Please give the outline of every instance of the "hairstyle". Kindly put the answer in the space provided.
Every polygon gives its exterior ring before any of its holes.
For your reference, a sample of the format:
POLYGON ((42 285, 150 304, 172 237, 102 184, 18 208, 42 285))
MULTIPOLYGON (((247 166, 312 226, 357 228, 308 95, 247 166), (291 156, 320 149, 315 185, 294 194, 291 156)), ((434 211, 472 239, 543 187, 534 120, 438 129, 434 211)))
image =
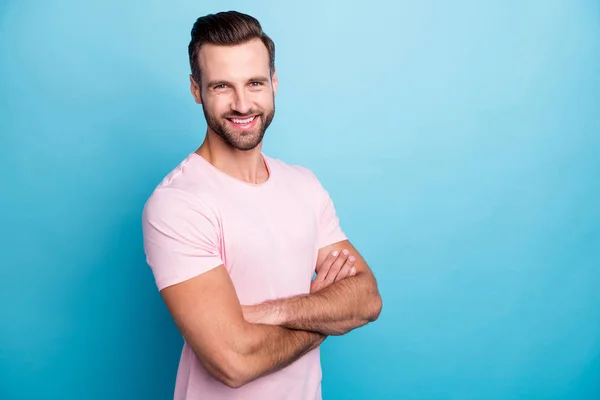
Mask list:
POLYGON ((252 16, 235 11, 229 11, 210 14, 198 18, 195 22, 191 31, 191 38, 188 48, 189 59, 192 76, 197 83, 200 84, 201 74, 198 57, 199 52, 202 45, 208 43, 218 45, 232 46, 242 44, 253 39, 261 39, 268 51, 270 72, 272 77, 275 66, 275 45, 271 38, 263 32, 262 27, 258 20, 252 16))

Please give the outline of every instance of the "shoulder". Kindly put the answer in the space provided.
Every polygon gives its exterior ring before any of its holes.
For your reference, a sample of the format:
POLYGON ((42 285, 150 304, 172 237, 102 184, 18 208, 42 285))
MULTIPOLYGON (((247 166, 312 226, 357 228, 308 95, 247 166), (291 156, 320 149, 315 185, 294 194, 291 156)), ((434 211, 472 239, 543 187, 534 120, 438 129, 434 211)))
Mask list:
POLYGON ((144 224, 154 221, 169 222, 178 219, 185 220, 200 216, 212 219, 216 218, 216 211, 212 205, 214 204, 211 187, 202 170, 195 165, 192 157, 188 156, 162 179, 153 190, 143 206, 142 217, 144 224))

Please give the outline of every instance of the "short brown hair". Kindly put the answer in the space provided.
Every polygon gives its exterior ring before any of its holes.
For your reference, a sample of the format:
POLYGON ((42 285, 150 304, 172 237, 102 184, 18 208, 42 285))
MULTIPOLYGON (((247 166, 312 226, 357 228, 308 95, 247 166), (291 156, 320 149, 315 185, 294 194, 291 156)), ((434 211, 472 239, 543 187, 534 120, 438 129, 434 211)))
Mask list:
POLYGON ((228 11, 214 14, 209 14, 198 18, 195 22, 191 31, 191 38, 188 48, 189 59, 192 76, 197 83, 200 84, 201 74, 198 57, 201 46, 206 43, 229 46, 238 45, 249 41, 253 39, 261 39, 268 51, 270 72, 272 77, 275 66, 275 45, 271 38, 263 32, 262 27, 258 20, 252 16, 235 11, 228 11))

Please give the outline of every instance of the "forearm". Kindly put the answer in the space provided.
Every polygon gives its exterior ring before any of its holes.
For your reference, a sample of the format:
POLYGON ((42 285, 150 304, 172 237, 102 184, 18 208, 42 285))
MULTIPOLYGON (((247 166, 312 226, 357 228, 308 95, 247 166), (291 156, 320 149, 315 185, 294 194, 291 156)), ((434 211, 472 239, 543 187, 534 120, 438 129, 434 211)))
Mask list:
POLYGON ((381 300, 375 282, 367 273, 349 277, 315 293, 267 302, 270 311, 278 317, 277 325, 289 328, 319 332, 328 335, 341 335, 375 320, 378 316, 381 309, 381 300))
POLYGON ((316 332, 298 330, 277 326, 262 324, 246 324, 245 335, 238 353, 240 360, 239 364, 241 368, 238 385, 242 385, 284 368, 319 346, 327 336, 316 332))

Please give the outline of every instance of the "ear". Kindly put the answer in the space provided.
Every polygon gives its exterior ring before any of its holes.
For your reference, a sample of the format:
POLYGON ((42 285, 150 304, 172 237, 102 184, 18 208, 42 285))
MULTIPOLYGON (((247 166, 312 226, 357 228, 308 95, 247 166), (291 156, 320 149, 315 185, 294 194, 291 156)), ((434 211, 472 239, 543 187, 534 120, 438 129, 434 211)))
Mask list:
POLYGON ((278 84, 278 80, 276 68, 274 68, 273 76, 272 77, 273 94, 275 97, 277 90, 278 84))
POLYGON ((190 91, 194 98, 196 103, 198 104, 202 104, 201 92, 201 88, 199 84, 195 80, 191 74, 190 75, 190 91))

